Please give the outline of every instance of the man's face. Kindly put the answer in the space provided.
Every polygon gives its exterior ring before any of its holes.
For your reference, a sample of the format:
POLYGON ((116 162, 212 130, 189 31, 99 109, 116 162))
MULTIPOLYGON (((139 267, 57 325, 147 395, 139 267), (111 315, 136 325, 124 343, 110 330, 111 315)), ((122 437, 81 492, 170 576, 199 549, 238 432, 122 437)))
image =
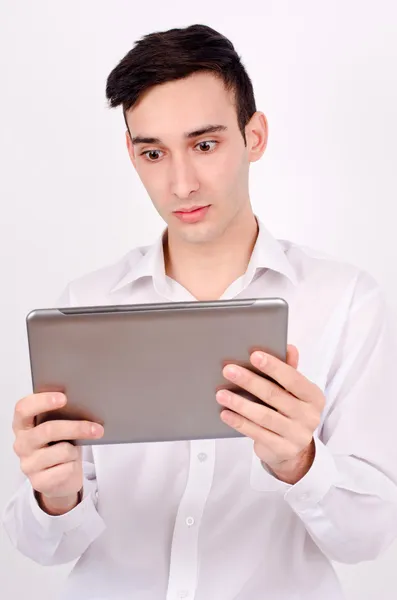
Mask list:
POLYGON ((267 124, 263 115, 256 112, 247 129, 247 147, 239 129, 233 94, 226 90, 222 81, 207 73, 197 73, 187 78, 152 87, 126 115, 131 136, 127 133, 127 145, 132 162, 157 211, 167 224, 171 234, 193 243, 209 242, 219 238, 239 215, 250 210, 248 187, 249 164, 260 157, 265 149, 267 134, 267 124), (203 131, 211 127, 216 131, 203 131))

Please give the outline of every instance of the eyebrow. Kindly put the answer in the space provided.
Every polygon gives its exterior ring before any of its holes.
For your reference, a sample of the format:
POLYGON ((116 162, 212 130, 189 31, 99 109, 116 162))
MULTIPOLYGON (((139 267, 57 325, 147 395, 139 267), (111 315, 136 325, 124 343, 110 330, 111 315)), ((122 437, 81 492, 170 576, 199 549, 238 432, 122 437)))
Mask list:
MULTIPOLYGON (((184 134, 185 139, 190 139, 198 137, 202 135, 207 134, 221 132, 226 131, 227 127, 223 125, 209 125, 201 128, 184 134)), ((138 135, 132 138, 132 142, 134 145, 141 144, 162 144, 162 142, 159 138, 151 137, 147 137, 138 135)))

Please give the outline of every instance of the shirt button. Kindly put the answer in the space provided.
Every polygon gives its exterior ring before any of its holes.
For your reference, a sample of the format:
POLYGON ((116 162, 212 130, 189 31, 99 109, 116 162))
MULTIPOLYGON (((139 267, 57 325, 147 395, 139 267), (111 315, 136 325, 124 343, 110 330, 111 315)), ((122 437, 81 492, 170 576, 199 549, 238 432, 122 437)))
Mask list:
POLYGON ((189 592, 185 590, 180 590, 178 594, 178 598, 183 599, 184 599, 188 598, 189 594, 189 592))
POLYGON ((305 493, 301 495, 300 498, 302 501, 306 501, 310 499, 310 495, 307 493, 305 493))
POLYGON ((194 518, 190 517, 189 516, 186 520, 186 523, 188 527, 189 527, 193 526, 195 522, 194 518))
POLYGON ((205 453, 200 453, 199 455, 198 453, 198 458, 200 462, 203 462, 207 460, 207 454, 205 453))

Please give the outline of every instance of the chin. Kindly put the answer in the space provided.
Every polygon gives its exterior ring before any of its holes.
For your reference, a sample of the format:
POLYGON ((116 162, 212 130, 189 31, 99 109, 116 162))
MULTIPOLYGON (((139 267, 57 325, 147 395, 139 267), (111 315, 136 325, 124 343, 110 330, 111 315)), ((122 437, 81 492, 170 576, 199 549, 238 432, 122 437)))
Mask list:
POLYGON ((178 236, 185 240, 186 242, 194 244, 200 244, 207 243, 211 242, 218 237, 216 229, 208 224, 202 223, 191 226, 184 226, 178 229, 178 236))
POLYGON ((185 237, 186 241, 192 244, 211 244, 217 241, 221 237, 219 232, 212 230, 207 230, 206 232, 202 232, 194 234, 195 233, 191 233, 185 237))

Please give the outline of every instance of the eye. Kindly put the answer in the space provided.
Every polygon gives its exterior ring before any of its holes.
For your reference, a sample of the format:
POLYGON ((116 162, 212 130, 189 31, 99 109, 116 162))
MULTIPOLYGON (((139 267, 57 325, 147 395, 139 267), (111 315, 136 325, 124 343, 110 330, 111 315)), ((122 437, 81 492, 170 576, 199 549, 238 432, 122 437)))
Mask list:
POLYGON ((158 150, 149 150, 141 153, 141 156, 145 156, 148 160, 150 162, 155 162, 159 160, 160 156, 162 153, 162 151, 158 150))
POLYGON ((203 141, 197 144, 196 147, 200 149, 200 153, 209 153, 213 151, 218 143, 219 142, 211 140, 209 141, 203 141))

